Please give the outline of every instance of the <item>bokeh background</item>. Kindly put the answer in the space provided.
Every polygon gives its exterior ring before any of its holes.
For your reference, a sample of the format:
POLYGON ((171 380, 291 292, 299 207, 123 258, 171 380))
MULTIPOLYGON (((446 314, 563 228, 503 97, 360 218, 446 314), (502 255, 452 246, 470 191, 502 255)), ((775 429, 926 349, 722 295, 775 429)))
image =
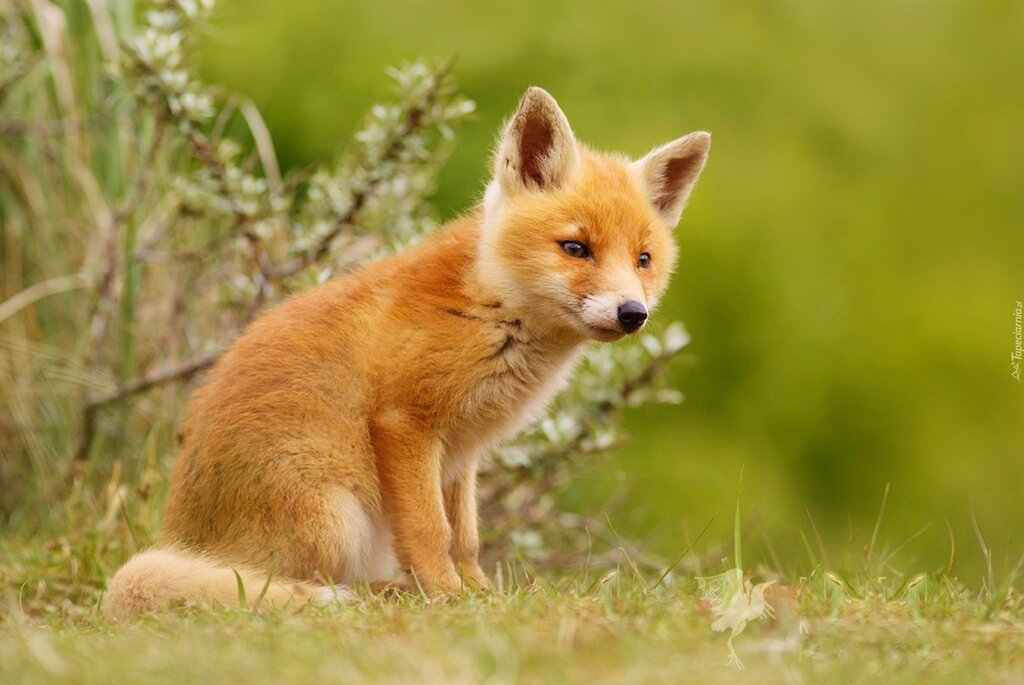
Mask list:
POLYGON ((442 219, 454 216, 479 198, 494 133, 528 84, 542 85, 557 97, 582 141, 635 155, 694 128, 714 132, 712 157, 677 232, 683 258, 659 319, 683 319, 694 339, 675 380, 687 402, 629 417, 635 441, 606 465, 581 472, 570 496, 591 507, 625 487, 630 496, 614 522, 634 534, 645 533, 669 553, 713 518, 709 539, 728 539, 742 469, 742 502, 752 543, 799 551, 816 529, 833 555, 861 553, 875 525, 887 483, 892 486, 879 535, 928 567, 944 567, 950 552, 949 523, 965 573, 979 561, 970 505, 998 563, 1014 563, 1024 547, 1024 386, 1010 377, 1015 302, 1024 296, 1024 4, 1001 0, 830 2, 783 0, 724 3, 574 3, 534 0, 502 5, 462 1, 438 3, 239 0, 225 2, 202 51, 202 69, 211 79, 252 96, 269 122, 285 166, 295 168, 333 155, 386 86, 383 68, 421 55, 456 56, 455 74, 465 93, 479 104, 476 121, 465 127, 435 196, 442 219))

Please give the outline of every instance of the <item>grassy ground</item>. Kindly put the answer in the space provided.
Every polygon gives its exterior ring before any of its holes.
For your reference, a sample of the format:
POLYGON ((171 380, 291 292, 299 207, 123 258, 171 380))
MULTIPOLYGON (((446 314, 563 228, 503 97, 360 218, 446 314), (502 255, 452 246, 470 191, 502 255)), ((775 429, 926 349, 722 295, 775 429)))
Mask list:
MULTIPOLYGON (((87 566, 66 546, 15 545, 9 541, 0 545, 3 615, 0 625, 0 683, 68 682, 354 682, 735 682, 739 672, 728 664, 727 634, 710 630, 714 617, 692 580, 681 576, 660 583, 629 568, 554 579, 507 571, 499 593, 441 602, 415 597, 385 599, 367 596, 355 603, 323 609, 287 608, 259 614, 228 607, 215 611, 181 609, 122 625, 109 623, 98 614, 104 564, 87 566)), ((844 578, 818 570, 806 578, 778 582, 768 593, 775 615, 751 623, 733 642, 745 665, 743 682, 1019 682, 1024 676, 1024 600, 1014 591, 972 593, 950 578, 928 575, 898 578, 844 578)))

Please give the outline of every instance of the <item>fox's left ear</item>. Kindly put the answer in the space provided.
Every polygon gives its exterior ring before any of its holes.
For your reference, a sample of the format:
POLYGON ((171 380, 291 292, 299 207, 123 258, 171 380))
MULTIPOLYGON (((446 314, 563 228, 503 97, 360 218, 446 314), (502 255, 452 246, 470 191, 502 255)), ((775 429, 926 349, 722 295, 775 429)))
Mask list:
POLYGON ((497 150, 494 173, 504 192, 510 195, 525 190, 548 190, 560 187, 576 173, 579 165, 579 154, 576 141, 566 116, 552 96, 541 88, 531 86, 523 96, 516 112, 506 125, 497 150))
POLYGON ((631 164, 631 168, 655 209, 666 225, 672 229, 678 223, 687 200, 706 162, 712 137, 708 132, 698 131, 661 146, 631 164))

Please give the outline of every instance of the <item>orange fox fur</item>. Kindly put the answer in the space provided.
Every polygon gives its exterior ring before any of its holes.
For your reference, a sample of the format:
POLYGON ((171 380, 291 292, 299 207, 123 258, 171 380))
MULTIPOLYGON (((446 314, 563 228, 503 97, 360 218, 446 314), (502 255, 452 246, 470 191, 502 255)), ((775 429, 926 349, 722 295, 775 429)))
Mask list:
POLYGON ((421 245, 290 299, 256 320, 218 362, 189 404, 164 523, 164 547, 137 554, 113 576, 103 603, 107 615, 121 618, 179 603, 196 604, 238 601, 236 572, 251 600, 279 604, 330 601, 352 583, 387 580, 402 569, 426 592, 448 594, 489 585, 479 563, 475 480, 480 456, 529 422, 563 383, 588 340, 612 341, 638 329, 665 289, 676 257, 671 234, 707 157, 711 136, 699 131, 664 145, 636 162, 595 152, 577 143, 562 111, 546 91, 531 87, 504 128, 483 202, 421 245))

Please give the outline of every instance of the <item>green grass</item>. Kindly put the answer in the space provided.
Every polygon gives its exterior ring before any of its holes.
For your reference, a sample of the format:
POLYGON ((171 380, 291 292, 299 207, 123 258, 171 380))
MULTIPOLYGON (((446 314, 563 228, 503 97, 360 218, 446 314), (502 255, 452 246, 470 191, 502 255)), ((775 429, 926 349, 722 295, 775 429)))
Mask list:
MULTIPOLYGON (((726 663, 725 637, 710 631, 710 621, 693 595, 684 591, 648 592, 626 579, 594 591, 538 585, 505 596, 468 598, 445 605, 422 600, 388 601, 373 599, 336 609, 255 615, 237 611, 180 613, 148 618, 132 625, 112 626, 89 613, 76 620, 16 620, 0 629, 0 678, 7 682, 104 682, 137 681, 208 682, 225 678, 249 682, 347 682, 373 679, 387 682, 574 681, 612 680, 626 682, 732 681, 737 675, 726 663)), ((751 627, 735 642, 751 681, 787 680, 798 674, 813 681, 826 678, 842 682, 876 682, 879 677, 915 682, 923 679, 1010 680, 1024 671, 1022 613, 1020 605, 993 620, 983 621, 970 601, 941 607, 934 618, 916 620, 906 603, 872 600, 847 603, 834 618, 810 612, 799 620, 791 616, 751 627)))
MULTIPOLYGON (((260 613, 225 606, 215 612, 181 608, 126 624, 108 623, 97 611, 106 566, 116 566, 115 554, 86 563, 89 545, 18 543, 0 544, 0 607, 0 683, 66 682, 283 683, 294 682, 735 682, 739 673, 727 663, 726 634, 711 632, 712 612, 691 578, 678 574, 659 584, 658 575, 642 576, 627 560, 615 569, 539 577, 520 566, 505 566, 499 592, 442 602, 414 596, 388 599, 367 595, 355 603, 320 609, 291 607, 260 613)), ((781 579, 769 596, 775 615, 753 622, 733 642, 746 667, 743 682, 1015 682, 1024 676, 1024 601, 1017 591, 971 592, 949 577, 926 574, 886 578, 861 574, 846 578, 817 569, 804 578, 781 579)))

